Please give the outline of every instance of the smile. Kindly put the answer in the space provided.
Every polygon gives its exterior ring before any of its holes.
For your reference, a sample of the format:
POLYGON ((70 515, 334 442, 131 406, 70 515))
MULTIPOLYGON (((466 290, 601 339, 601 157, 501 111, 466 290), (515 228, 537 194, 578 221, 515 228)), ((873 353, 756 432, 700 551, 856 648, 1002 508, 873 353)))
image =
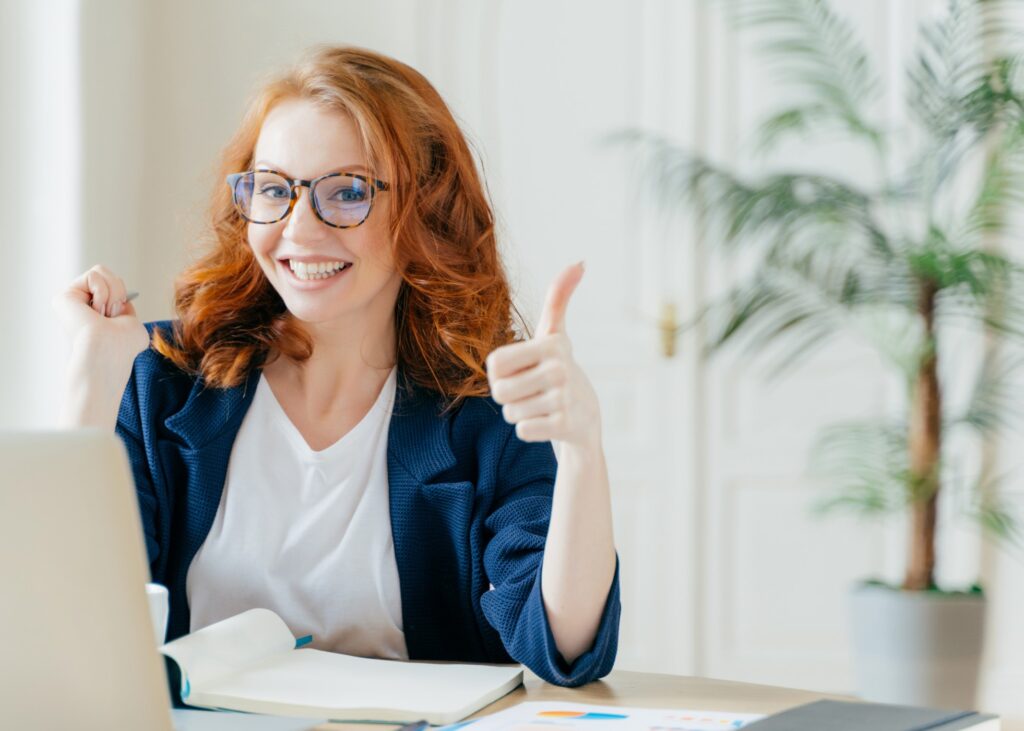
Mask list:
POLYGON ((279 260, 288 270, 294 279, 301 282, 310 282, 335 278, 352 267, 352 263, 339 261, 308 263, 291 260, 279 260))
POLYGON ((339 261, 313 263, 297 262, 293 260, 288 260, 289 267, 295 273, 298 278, 306 280, 315 279, 325 279, 346 268, 352 264, 339 261))

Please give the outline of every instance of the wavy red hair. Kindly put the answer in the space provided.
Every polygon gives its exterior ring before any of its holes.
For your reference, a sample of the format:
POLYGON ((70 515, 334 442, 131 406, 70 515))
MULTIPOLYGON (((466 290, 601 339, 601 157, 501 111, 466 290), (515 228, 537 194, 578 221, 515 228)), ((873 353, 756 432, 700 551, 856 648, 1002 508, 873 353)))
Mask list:
POLYGON ((466 397, 489 394, 483 360, 493 349, 516 339, 515 323, 529 331, 512 302, 507 277, 498 252, 493 214, 466 139, 441 96, 419 72, 392 58, 358 47, 328 47, 315 50, 308 58, 262 88, 251 103, 242 124, 222 154, 220 175, 211 202, 211 247, 176 281, 173 341, 155 331, 152 346, 181 369, 201 377, 209 386, 225 388, 240 384, 249 372, 283 355, 301 363, 313 354, 313 341, 265 277, 248 244, 244 219, 234 210, 225 175, 252 168, 255 145, 264 119, 275 104, 298 97, 350 115, 360 133, 374 175, 390 182, 393 214, 389 225, 394 245, 394 260, 403 280, 396 303, 397 365, 409 382, 442 394, 451 408, 466 397))

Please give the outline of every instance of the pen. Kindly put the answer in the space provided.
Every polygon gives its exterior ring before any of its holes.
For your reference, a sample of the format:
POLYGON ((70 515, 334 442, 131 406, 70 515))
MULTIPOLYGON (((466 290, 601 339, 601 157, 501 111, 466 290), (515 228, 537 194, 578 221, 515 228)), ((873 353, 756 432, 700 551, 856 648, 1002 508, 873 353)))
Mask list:
MULTIPOLYGON (((125 303, 129 302, 138 297, 140 293, 137 291, 131 291, 126 294, 125 303)), ((90 298, 90 307, 92 303, 90 298)))
POLYGON ((431 725, 425 720, 419 720, 402 726, 396 731, 422 731, 431 725))

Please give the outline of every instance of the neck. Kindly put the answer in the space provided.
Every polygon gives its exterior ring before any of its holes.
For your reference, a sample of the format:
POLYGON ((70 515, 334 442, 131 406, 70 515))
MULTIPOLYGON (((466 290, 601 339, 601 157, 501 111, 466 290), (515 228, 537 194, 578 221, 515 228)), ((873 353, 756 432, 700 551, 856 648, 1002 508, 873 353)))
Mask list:
POLYGON ((300 364, 282 356, 265 367, 263 372, 272 382, 286 388, 307 404, 307 412, 327 413, 345 403, 372 402, 379 393, 396 361, 396 337, 392 311, 376 318, 363 314, 328 323, 302 323, 313 339, 314 347, 312 356, 300 364))

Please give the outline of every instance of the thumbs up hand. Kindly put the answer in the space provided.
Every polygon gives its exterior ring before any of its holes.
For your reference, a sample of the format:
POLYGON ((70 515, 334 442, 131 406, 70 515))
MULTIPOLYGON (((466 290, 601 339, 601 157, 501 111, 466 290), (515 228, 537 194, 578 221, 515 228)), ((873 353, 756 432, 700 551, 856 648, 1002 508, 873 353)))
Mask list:
POLYGON ((589 381, 572 357, 571 344, 565 330, 565 315, 570 297, 583 276, 583 262, 563 270, 550 286, 536 332, 532 339, 503 346, 489 354, 486 364, 492 398, 501 405, 504 419, 515 426, 517 436, 525 442, 552 441, 558 457, 565 444, 590 450, 600 448, 600 415, 597 397, 589 381))

